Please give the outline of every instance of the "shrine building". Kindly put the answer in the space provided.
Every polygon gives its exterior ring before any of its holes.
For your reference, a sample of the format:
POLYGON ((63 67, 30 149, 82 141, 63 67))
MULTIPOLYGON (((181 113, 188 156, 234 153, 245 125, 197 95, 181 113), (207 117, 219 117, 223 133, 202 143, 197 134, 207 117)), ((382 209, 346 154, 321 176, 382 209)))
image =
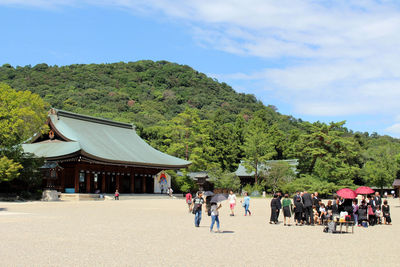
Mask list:
POLYGON ((120 193, 153 193, 157 190, 163 190, 166 185, 160 183, 165 181, 165 175, 156 175, 165 170, 183 169, 189 166, 191 162, 168 155, 153 148, 138 136, 133 125, 54 109, 50 109, 47 123, 51 131, 43 135, 37 135, 28 143, 22 145, 24 152, 33 154, 37 157, 43 157, 46 161, 45 167, 50 166, 50 175, 44 177, 44 187, 53 189, 63 193, 113 193, 118 189, 120 193))

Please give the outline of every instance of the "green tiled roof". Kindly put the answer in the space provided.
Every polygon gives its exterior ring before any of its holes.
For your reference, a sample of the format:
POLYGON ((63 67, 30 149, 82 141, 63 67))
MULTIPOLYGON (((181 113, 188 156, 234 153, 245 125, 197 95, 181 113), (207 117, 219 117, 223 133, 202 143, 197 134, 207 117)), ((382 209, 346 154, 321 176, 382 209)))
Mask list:
POLYGON ((80 155, 102 162, 106 162, 130 165, 147 166, 165 168, 184 168, 192 163, 169 155, 156 150, 139 137, 135 131, 133 125, 76 114, 59 110, 52 110, 50 117, 50 128, 55 130, 56 135, 61 136, 65 142, 48 141, 37 143, 23 145, 25 151, 33 153, 38 156, 47 158, 60 157, 79 151, 80 155))
POLYGON ((42 157, 49 158, 59 157, 61 155, 69 155, 79 151, 81 148, 79 144, 79 142, 67 142, 57 141, 53 141, 51 142, 47 142, 28 144, 24 144, 22 145, 24 152, 29 153, 31 153, 38 157, 42 157))

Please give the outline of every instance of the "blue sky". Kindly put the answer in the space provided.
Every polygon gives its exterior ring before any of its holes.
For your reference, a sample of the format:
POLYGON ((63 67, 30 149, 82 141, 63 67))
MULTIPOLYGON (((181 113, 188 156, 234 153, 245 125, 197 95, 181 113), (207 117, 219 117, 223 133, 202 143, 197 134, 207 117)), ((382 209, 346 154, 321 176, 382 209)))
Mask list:
POLYGON ((400 52, 400 8, 396 1, 386 0, 365 0, 361 1, 267 0, 205 0, 201 1, 183 0, 78 0, 0 0, 1 33, 0 38, 0 64, 9 63, 15 66, 33 65, 44 62, 51 65, 64 65, 76 63, 103 63, 136 61, 141 59, 164 60, 188 65, 232 86, 236 91, 254 94, 267 105, 275 105, 281 113, 311 121, 347 121, 346 126, 355 131, 366 131, 400 137, 400 52))

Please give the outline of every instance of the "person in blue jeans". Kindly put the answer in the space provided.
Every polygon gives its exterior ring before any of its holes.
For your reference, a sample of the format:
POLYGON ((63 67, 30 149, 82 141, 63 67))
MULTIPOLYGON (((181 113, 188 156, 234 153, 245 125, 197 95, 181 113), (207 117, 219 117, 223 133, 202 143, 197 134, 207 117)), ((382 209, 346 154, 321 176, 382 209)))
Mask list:
POLYGON ((217 226, 217 232, 220 232, 219 212, 218 210, 222 207, 221 203, 218 207, 217 203, 213 203, 215 202, 211 203, 211 220, 210 233, 211 231, 212 233, 215 222, 216 222, 217 226))
POLYGON ((249 197, 247 192, 245 192, 244 195, 243 206, 245 210, 245 215, 243 216, 247 216, 247 214, 248 212, 250 217, 251 215, 251 213, 249 209, 250 199, 250 197, 249 197))
POLYGON ((199 227, 202 215, 202 207, 204 203, 204 199, 202 197, 202 192, 198 192, 197 196, 193 199, 192 206, 192 211, 194 215, 195 213, 195 219, 194 224, 195 222, 195 227, 199 227))

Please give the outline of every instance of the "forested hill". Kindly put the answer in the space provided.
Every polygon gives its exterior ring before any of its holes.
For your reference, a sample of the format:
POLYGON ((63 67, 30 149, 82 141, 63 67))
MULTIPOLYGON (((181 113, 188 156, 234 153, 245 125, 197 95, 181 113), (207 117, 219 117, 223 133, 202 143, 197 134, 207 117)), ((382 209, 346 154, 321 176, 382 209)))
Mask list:
MULTIPOLYGON (((7 64, 0 67, 0 80, 19 90, 29 90, 38 94, 54 107, 80 113, 109 118, 126 122, 133 122, 138 125, 151 126, 162 120, 170 120, 188 107, 198 109, 202 118, 211 118, 217 110, 225 111, 233 119, 238 113, 249 114, 260 109, 265 109, 265 106, 252 95, 236 93, 232 88, 225 83, 220 83, 189 67, 163 61, 156 62, 150 61, 139 61, 137 62, 105 64, 71 65, 62 67, 39 64, 33 67, 29 66, 14 68, 7 64)), ((270 109, 271 116, 276 119, 282 116, 270 109)))
MULTIPOLYGON (((346 129, 343 122, 329 124, 304 122, 278 113, 273 106, 266 106, 252 95, 237 93, 228 85, 217 81, 189 67, 163 61, 138 61, 138 62, 103 64, 83 64, 58 67, 41 64, 35 66, 16 67, 6 64, 0 67, 0 80, 17 90, 29 90, 38 94, 53 107, 66 110, 135 124, 140 135, 155 147, 170 154, 193 161, 190 170, 219 169, 223 171, 234 171, 242 158, 251 163, 260 162, 270 159, 281 159, 298 158, 300 163, 298 179, 279 184, 283 188, 292 185, 298 189, 305 188, 324 188, 328 191, 338 185, 366 184, 381 186, 390 185, 399 169, 399 161, 400 145, 397 139, 365 133, 354 133, 346 129)), ((250 164, 247 168, 255 168, 250 164)))

